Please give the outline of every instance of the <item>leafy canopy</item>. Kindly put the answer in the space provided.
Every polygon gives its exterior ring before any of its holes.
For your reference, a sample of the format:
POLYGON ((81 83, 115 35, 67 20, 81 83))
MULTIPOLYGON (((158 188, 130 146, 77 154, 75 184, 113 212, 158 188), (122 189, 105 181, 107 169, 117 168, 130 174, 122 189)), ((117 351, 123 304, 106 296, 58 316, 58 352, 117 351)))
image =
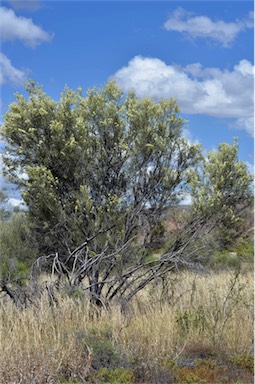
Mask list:
POLYGON ((4 159, 8 176, 22 188, 22 196, 29 209, 29 214, 36 230, 44 240, 44 250, 73 248, 82 241, 115 225, 115 237, 127 241, 134 233, 139 223, 146 219, 148 227, 152 227, 163 209, 180 201, 187 187, 185 171, 196 164, 200 154, 199 146, 190 143, 182 137, 183 120, 179 115, 179 110, 174 100, 160 100, 156 102, 151 99, 140 99, 132 92, 126 98, 114 82, 110 82, 101 90, 93 89, 88 91, 86 97, 82 96, 81 88, 74 92, 66 87, 58 103, 44 93, 41 87, 32 82, 27 85, 28 98, 17 94, 17 101, 11 105, 6 115, 2 133, 7 145, 7 151, 4 159))

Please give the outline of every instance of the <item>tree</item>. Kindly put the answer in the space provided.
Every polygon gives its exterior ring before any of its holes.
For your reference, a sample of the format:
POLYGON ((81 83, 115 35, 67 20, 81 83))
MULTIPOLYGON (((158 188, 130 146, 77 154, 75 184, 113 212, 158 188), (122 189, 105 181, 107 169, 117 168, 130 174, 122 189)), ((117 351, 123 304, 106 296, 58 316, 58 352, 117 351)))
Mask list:
POLYGON ((97 304, 106 305, 116 297, 123 303, 129 301, 136 293, 154 279, 171 271, 179 265, 192 265, 206 244, 201 244, 201 234, 206 235, 216 225, 225 223, 225 212, 234 220, 237 214, 236 205, 242 198, 249 202, 251 192, 249 188, 251 180, 244 164, 237 160, 237 145, 221 147, 216 154, 209 154, 207 160, 203 159, 200 146, 189 143, 182 135, 182 127, 185 122, 179 115, 179 110, 174 100, 161 100, 157 102, 147 98, 139 100, 133 91, 125 97, 114 82, 109 82, 102 90, 92 89, 83 98, 81 88, 74 92, 66 87, 58 103, 43 92, 41 87, 31 82, 27 84, 28 98, 17 94, 17 101, 10 105, 2 130, 2 135, 8 145, 4 159, 6 175, 21 187, 23 198, 27 205, 30 219, 43 257, 36 263, 35 267, 51 260, 54 272, 61 278, 65 277, 74 289, 85 281, 84 289, 89 291, 91 300, 97 304), (171 246, 157 261, 146 261, 151 239, 160 227, 160 215, 166 208, 177 205, 188 191, 193 194, 194 203, 191 217, 171 246), (137 236, 141 228, 146 229, 142 246, 137 243, 137 236), (219 173, 216 167, 226 155, 226 167, 219 173), (233 180, 242 182, 238 190, 233 180), (224 173, 231 165, 233 173, 224 173))
POLYGON ((245 230, 245 222, 244 215, 247 215, 247 208, 251 209, 253 202, 252 177, 247 170, 246 164, 238 159, 238 144, 235 138, 233 145, 224 143, 220 144, 217 151, 209 152, 202 162, 201 166, 190 171, 190 180, 191 194, 193 197, 193 210, 199 212, 208 220, 212 216, 217 220, 218 224, 214 231, 217 236, 219 247, 223 249, 230 247, 233 243, 245 230))

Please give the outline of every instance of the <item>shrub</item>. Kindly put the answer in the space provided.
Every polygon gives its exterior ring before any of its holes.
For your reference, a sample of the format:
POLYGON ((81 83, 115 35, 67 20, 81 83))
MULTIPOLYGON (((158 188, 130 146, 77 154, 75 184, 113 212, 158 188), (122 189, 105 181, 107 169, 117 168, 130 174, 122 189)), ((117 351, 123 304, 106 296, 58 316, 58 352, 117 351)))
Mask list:
POLYGON ((0 279, 7 281, 14 281, 21 286, 25 284, 29 277, 29 269, 27 265, 22 261, 12 258, 13 259, 5 257, 0 259, 0 279))
POLYGON ((244 369, 246 369, 253 373, 254 371, 254 360, 253 356, 249 356, 245 354, 239 354, 231 357, 230 357, 229 361, 233 364, 238 366, 244 369))
POLYGON ((94 377, 97 381, 96 382, 100 384, 109 384, 122 384, 133 383, 134 378, 132 370, 123 368, 117 368, 113 369, 105 368, 101 368, 94 376, 94 377))
POLYGON ((223 251, 215 252, 210 258, 209 263, 208 261, 209 266, 216 270, 228 269, 229 268, 239 269, 241 265, 242 260, 241 259, 236 252, 235 252, 227 250, 223 251))
POLYGON ((32 237, 26 213, 22 212, 13 215, 8 222, 4 222, 0 221, 0 232, 1 254, 1 258, 12 259, 16 259, 24 263, 29 266, 37 256, 37 245, 32 237))

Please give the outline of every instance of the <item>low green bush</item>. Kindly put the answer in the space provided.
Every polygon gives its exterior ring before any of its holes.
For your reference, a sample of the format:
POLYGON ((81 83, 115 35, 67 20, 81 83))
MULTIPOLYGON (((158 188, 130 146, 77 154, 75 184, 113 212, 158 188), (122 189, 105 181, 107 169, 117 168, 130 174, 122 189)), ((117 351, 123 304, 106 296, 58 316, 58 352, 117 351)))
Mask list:
POLYGON ((254 358, 253 356, 249 356, 245 354, 240 354, 232 356, 229 359, 229 361, 233 364, 249 371, 253 373, 254 371, 254 358))
POLYGON ((231 268, 232 269, 239 269, 241 266, 242 259, 238 256, 237 252, 227 250, 225 251, 220 251, 216 252, 212 255, 208 261, 208 266, 215 270, 219 270, 231 268))
POLYGON ((9 281, 13 281, 20 285, 20 286, 25 285, 29 277, 29 269, 27 265, 22 261, 12 258, 2 257, 0 260, 0 279, 2 280, 9 281))
POLYGON ((9 221, 5 222, 0 220, 0 233, 1 255, 1 259, 16 259, 24 263, 29 266, 35 259, 38 255, 37 250, 37 246, 36 242, 33 238, 29 223, 27 216, 25 212, 20 212, 16 214, 13 214, 9 221))
POLYGON ((108 368, 102 368, 94 375, 93 379, 94 378, 98 384, 123 384, 134 383, 134 377, 133 373, 131 369, 121 368, 110 369, 108 368))

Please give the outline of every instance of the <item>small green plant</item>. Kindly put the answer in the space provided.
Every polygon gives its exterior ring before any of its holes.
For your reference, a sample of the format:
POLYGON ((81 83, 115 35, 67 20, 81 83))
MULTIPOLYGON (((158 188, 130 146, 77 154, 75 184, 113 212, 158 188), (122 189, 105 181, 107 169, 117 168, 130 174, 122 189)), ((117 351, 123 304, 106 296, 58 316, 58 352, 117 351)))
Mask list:
MULTIPOLYGON (((218 378, 220 377, 222 378, 222 373, 221 368, 217 365, 215 361, 210 359, 195 359, 194 362, 194 366, 175 367, 173 370, 175 378, 179 384, 189 384, 193 383, 200 384, 206 384, 218 382, 218 378)), ((224 380, 222 380, 223 384, 224 380)))
POLYGON ((207 368, 209 370, 216 368, 217 364, 215 360, 211 359, 195 359, 194 364, 195 362, 196 367, 205 368, 207 368))
POLYGON ((236 365, 253 373, 254 369, 254 360, 253 356, 249 356, 245 354, 238 354, 238 355, 231 356, 229 360, 232 364, 236 365))
POLYGON ((132 370, 123 368, 107 369, 109 368, 101 368, 94 376, 94 377, 97 381, 96 382, 100 384, 109 384, 124 384, 133 383, 134 377, 132 370))
POLYGON ((115 345, 112 340, 112 326, 109 324, 99 329, 91 327, 87 333, 79 331, 79 342, 82 343, 91 350, 92 354, 92 366, 94 370, 98 371, 102 368, 115 369, 121 367, 128 367, 128 363, 126 354, 124 353, 119 345, 115 345))
POLYGON ((177 370, 175 370, 175 377, 178 383, 179 384, 205 384, 209 383, 204 379, 201 379, 193 370, 192 368, 184 367, 185 368, 180 368, 177 370))
POLYGON ((176 361, 172 359, 167 357, 168 358, 164 358, 161 363, 161 368, 165 369, 169 369, 169 370, 177 368, 178 366, 176 361))

